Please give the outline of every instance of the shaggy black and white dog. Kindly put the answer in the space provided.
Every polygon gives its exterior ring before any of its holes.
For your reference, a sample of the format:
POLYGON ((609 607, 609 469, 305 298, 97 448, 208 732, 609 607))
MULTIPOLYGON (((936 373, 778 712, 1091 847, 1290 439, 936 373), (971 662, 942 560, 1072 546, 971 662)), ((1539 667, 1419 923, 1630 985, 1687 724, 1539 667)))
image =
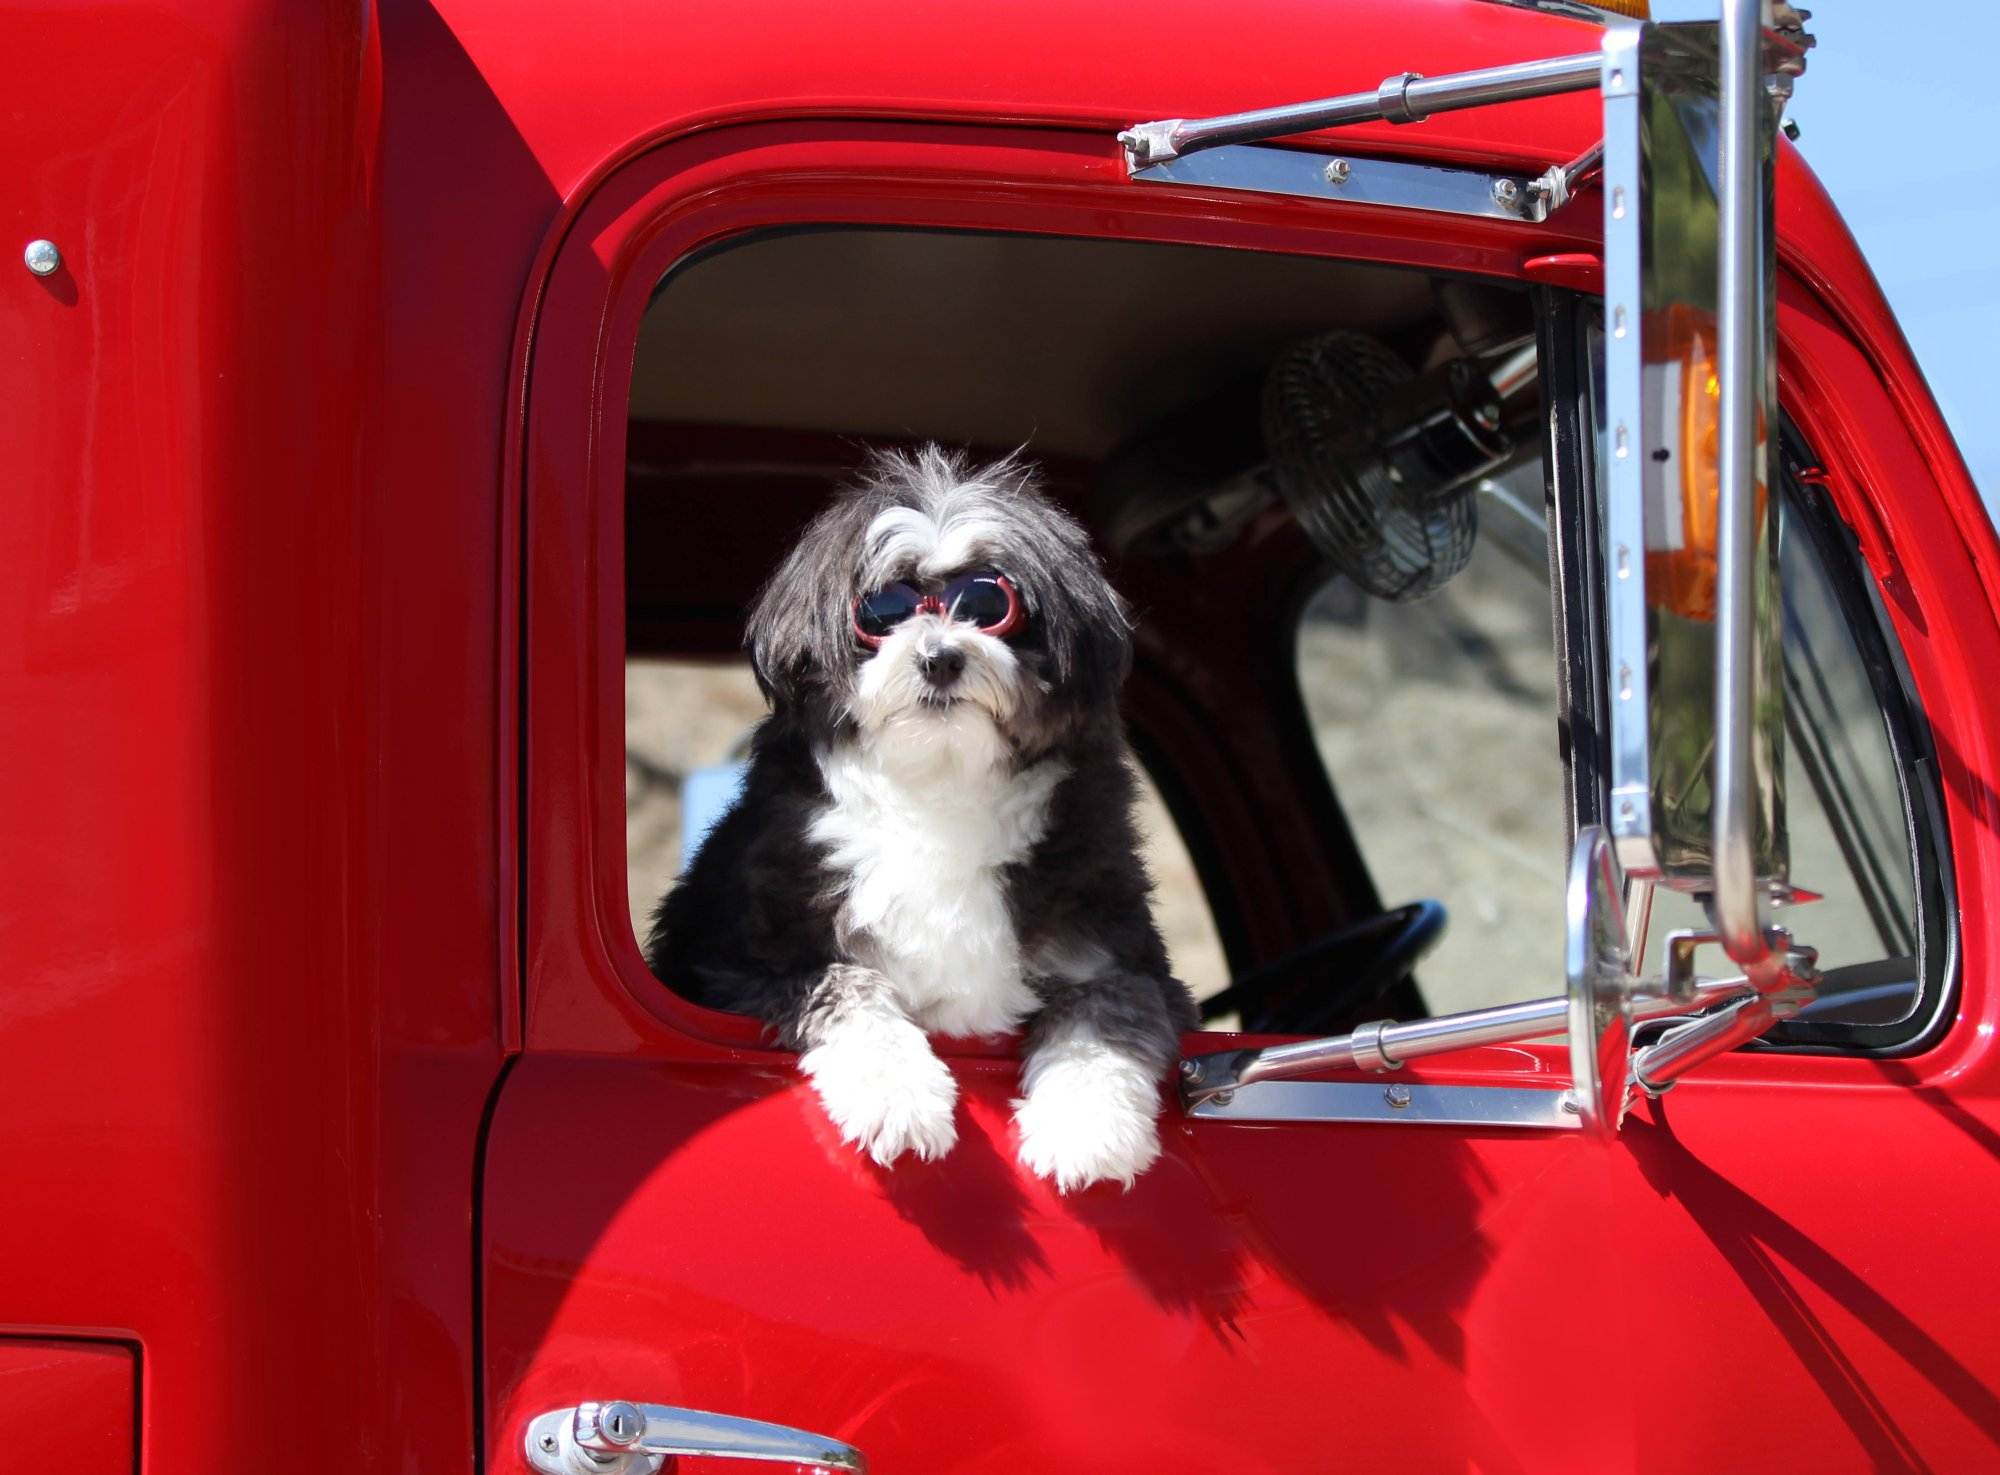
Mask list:
POLYGON ((646 953, 656 974, 700 1003, 763 1018, 792 1049, 840 1133, 886 1166, 907 1151, 932 1159, 954 1146, 956 1083, 925 1037, 1025 1030, 1021 1094, 1015 1105, 1021 1162, 1065 1191, 1106 1179, 1128 1184, 1156 1159, 1159 1086, 1195 1013, 1154 925, 1131 813, 1135 790, 1115 699, 1129 664, 1129 619, 1077 524, 1038 490, 1031 469, 1013 458, 980 468, 932 446, 912 455, 884 454, 811 525, 755 601, 745 641, 772 711, 756 732, 745 789, 657 910, 646 953))

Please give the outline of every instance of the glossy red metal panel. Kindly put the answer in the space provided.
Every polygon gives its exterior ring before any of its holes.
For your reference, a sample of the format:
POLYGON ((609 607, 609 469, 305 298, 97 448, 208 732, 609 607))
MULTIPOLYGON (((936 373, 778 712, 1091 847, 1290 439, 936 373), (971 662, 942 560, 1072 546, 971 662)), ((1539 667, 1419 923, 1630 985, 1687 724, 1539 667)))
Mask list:
MULTIPOLYGON (((1221 13, 1203 0, 1163 0, 1138 16, 1124 6, 1043 0, 943 10, 896 0, 862 0, 832 10, 773 0, 707 7, 615 0, 561 20, 523 0, 444 0, 435 8, 564 195, 646 144, 722 123, 779 118, 879 118, 1036 123, 1105 134, 1137 120, 1224 112, 1374 88, 1382 78, 1409 70, 1430 74, 1596 50, 1602 30, 1589 22, 1467 0, 1405 0, 1395 5, 1274 0, 1221 13)), ((1342 138, 1376 153, 1559 162, 1575 157, 1599 132, 1596 100, 1587 93, 1442 115, 1416 128, 1379 124, 1340 131, 1342 138)))
POLYGON ((137 1459, 136 1409, 138 1392, 137 1359, 132 1349, 118 1344, 0 1337, 0 1426, 10 1430, 17 1447, 40 1445, 72 1475, 132 1475, 137 1459))
POLYGON ((530 1417, 600 1391, 787 1422, 856 1442, 882 1472, 1412 1469, 1584 1469, 1628 1427, 1624 1396, 1580 1402, 1547 1373, 1587 1331, 1608 1358, 1624 1351, 1623 1328, 1579 1326, 1579 1312, 1617 1298, 1605 1155, 1574 1136, 1434 1134, 1418 1145, 1396 1132, 1169 1126, 1166 1157, 1128 1195, 1110 1187, 1064 1200, 1014 1167, 1008 1124, 1012 1063, 961 1064, 960 1146, 942 1163, 877 1170, 839 1142, 795 1073, 530 1056, 502 1096, 489 1189, 494 1471, 523 1470, 518 1433, 530 1417), (574 1143, 599 1140, 610 1121, 621 1122, 613 1161, 578 1165, 574 1143))
MULTIPOLYGON (((595 180, 654 141, 751 117, 853 115, 1067 125, 1082 189, 1021 197, 990 152, 938 166, 986 223, 1167 231, 1130 220, 1172 207, 1202 239, 1299 247, 1319 228, 1296 210, 1129 203, 1104 140, 1109 124, 1324 94, 1409 68, 1433 72, 1589 47, 1590 27, 1463 0, 1384 6, 1153 7, 1021 5, 950 14, 885 5, 669 7, 633 0, 578 11, 499 0, 383 5, 225 2, 16 8, 1 69, 12 120, 0 148, 14 237, 55 236, 70 264, 40 283, 0 255, 0 452, 16 514, 0 521, 0 813, 0 944, 10 971, 0 1015, 0 1167, 12 1210, 0 1235, 0 1310, 15 1327, 117 1333, 146 1343, 148 1470, 260 1467, 277 1447, 291 1469, 468 1469, 472 1460, 472 1182, 479 1114, 514 1019, 515 472, 510 442, 542 270, 595 180), (282 1385, 339 1411, 302 1448, 282 1385)), ((1908 1166, 1855 1176, 1845 1219, 1827 1195, 1767 1182, 1770 1151, 1715 1128, 1700 1163, 1804 1228, 1810 1247, 1754 1220, 1821 1274, 1744 1285, 1766 1323, 1796 1303, 1786 1346, 1831 1345, 1812 1365, 1833 1417, 1915 1373, 1983 1422, 1992 1361, 1974 1310, 1993 1296, 1969 1235, 1922 1260, 1906 1244, 1950 1237, 1872 1205, 1950 1174, 1943 1213, 1990 1220, 1993 790, 1995 540, 1892 319, 1833 211, 1788 152, 1783 247, 1819 313, 1789 374, 1844 458, 1834 485, 1891 580, 1894 610, 1947 754, 1966 933, 1965 1024, 1941 1052, 1901 1068, 1814 1062, 1828 1140, 1891 1122, 1908 1166), (1951 1155, 1938 1125, 1988 1149, 1976 1164, 1951 1155), (1874 1105, 1891 1083, 1928 1115, 1874 1105)), ((1547 163, 1595 136, 1591 102, 1573 97, 1355 134, 1371 150, 1547 163)), ((762 1061, 719 1025, 695 1043, 618 986, 564 1027, 579 1051, 762 1061)), ((1498 262, 1496 241, 1342 222, 1334 235, 1473 270, 1498 262)), ((1729 1103, 1802 1066, 1729 1060, 1673 1101, 1729 1103)), ((572 892, 569 943, 614 983, 593 890, 572 892)), ((1872 1444, 1847 1420, 1815 1450, 1837 1465, 1872 1444)), ((1710 1346, 1691 1322, 1677 1334, 1684 1363, 1710 1346)), ((1969 1464, 1948 1427, 1935 1467, 1969 1464)), ((582 503, 541 531, 573 538, 582 503)), ((1698 1175, 1636 1199, 1703 1192, 1698 1175)), ((530 1132, 536 1096, 508 1118, 530 1132)))
MULTIPOLYGON (((148 1475, 244 1470, 466 1469, 471 1462, 471 1218, 477 1123, 494 1073, 503 971, 496 691, 501 609, 497 461, 507 335, 522 267, 479 308, 499 319, 483 359, 434 319, 400 310, 422 290, 381 263, 431 230, 431 184, 382 166, 384 40, 364 3, 224 0, 217 4, 15 6, 0 59, 9 126, 0 137, 7 247, 0 251, 0 470, 8 508, 0 527, 0 1109, 0 1330, 111 1335, 143 1346, 148 1395, 141 1441, 148 1475), (20 267, 29 236, 55 239, 66 266, 44 281, 20 267)), ((10 1468, 60 1460, 62 1434, 11 1427, 10 1468)))
MULTIPOLYGON (((527 1416, 605 1391, 805 1424, 873 1446, 888 1468, 985 1469, 1033 1451, 1046 1468, 1131 1469, 1226 1438, 1233 1468, 1308 1469, 1396 1460, 1407 1468, 1724 1469, 1746 1449, 1762 1464, 1871 1469, 1888 1450, 1939 1469, 1982 1468, 2000 1448, 2000 1346, 1985 1314, 2000 1280, 1975 1235, 1940 1250, 1931 1215, 1982 1223, 2000 1203, 1991 1040, 1993 935, 1967 915, 1960 1025, 1926 1057, 1894 1064, 1828 1057, 1737 1056, 1712 1063, 1608 1147, 1552 1136, 1174 1122, 1167 1164, 1131 1193, 1059 1201, 1013 1167, 1005 1115, 1012 1065, 977 1047, 953 1059, 969 1099, 961 1158, 879 1175, 832 1139, 782 1053, 757 1048, 754 1030, 674 1001, 644 973, 624 917, 621 750, 623 402, 638 309, 662 270, 700 244, 777 222, 829 220, 1064 231, 1312 251, 1506 273, 1532 258, 1591 248, 1588 238, 1282 202, 1222 200, 1128 185, 1100 138, 827 124, 744 128, 669 145, 612 176, 569 228, 537 320, 526 456, 532 623, 528 1057, 509 1078, 490 1144, 487 1306, 493 1458, 512 1460, 527 1416), (1620 1370, 1661 1367, 1701 1414, 1677 1422, 1620 1370), (1781 1425, 1751 1427, 1740 1390, 1770 1387, 1787 1413, 1781 1425), (616 1166, 579 1165, 575 1143, 616 1141, 616 1166)), ((1895 348, 1788 277, 1781 306, 1785 402, 1837 469, 1832 489, 1851 519, 1871 528, 1915 677, 1955 767, 1948 782, 1960 897, 1974 908, 1993 886, 1986 735, 2000 716, 1968 680, 2000 651, 1991 610, 1954 603, 1991 531, 1966 524, 1923 460, 1870 355, 1895 348)), ((1561 1070, 1559 1055, 1482 1051, 1420 1077, 1519 1083, 1561 1070)))

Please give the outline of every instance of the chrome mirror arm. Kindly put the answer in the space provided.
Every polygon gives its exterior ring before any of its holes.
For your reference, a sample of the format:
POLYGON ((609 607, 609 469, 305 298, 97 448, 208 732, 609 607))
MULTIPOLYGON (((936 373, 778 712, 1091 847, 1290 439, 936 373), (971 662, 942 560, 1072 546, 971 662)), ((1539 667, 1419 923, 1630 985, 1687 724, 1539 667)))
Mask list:
POLYGON ((1599 176, 1603 168, 1604 145, 1601 139, 1568 164, 1554 165, 1528 184, 1529 194, 1539 200, 1541 219, 1565 205, 1581 186, 1599 176))
POLYGON ((1772 953, 1781 960, 1776 989, 1755 985, 1747 977, 1735 980, 1744 996, 1724 1010, 1692 1020, 1670 1030, 1653 1044, 1634 1053, 1631 1064, 1632 1085, 1656 1098, 1694 1067, 1761 1035, 1774 1025, 1792 1017, 1816 998, 1818 978, 1815 949, 1792 943, 1782 929, 1773 929, 1772 953))
POLYGON ((1196 119, 1172 119, 1138 124, 1119 133, 1131 170, 1157 165, 1205 148, 1267 140, 1353 123, 1379 121, 1413 123, 1440 112, 1596 88, 1601 65, 1598 53, 1590 52, 1428 78, 1408 71, 1385 79, 1377 89, 1296 104, 1196 119))
POLYGON ((1720 387, 1716 577, 1711 914, 1724 950, 1767 993, 1784 987, 1784 957, 1769 944, 1754 832, 1756 608, 1753 586, 1759 495, 1768 481, 1759 463, 1767 428, 1760 421, 1769 375, 1763 197, 1766 175, 1760 131, 1769 119, 1764 89, 1763 0, 1722 0, 1719 34, 1720 86, 1718 163, 1717 362, 1720 387))

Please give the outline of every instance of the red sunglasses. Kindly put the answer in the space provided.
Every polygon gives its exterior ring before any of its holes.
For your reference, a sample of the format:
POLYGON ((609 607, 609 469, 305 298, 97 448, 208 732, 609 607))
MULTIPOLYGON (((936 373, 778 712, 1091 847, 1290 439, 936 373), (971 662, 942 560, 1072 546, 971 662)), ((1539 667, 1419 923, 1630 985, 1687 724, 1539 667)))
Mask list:
POLYGON ((870 648, 879 648, 895 627, 916 615, 926 613, 973 623, 982 633, 1002 639, 1016 632, 1024 621, 1024 609, 1016 589, 1005 576, 992 570, 964 574, 945 584, 939 593, 926 593, 907 583, 894 583, 854 599, 851 624, 857 639, 870 648))

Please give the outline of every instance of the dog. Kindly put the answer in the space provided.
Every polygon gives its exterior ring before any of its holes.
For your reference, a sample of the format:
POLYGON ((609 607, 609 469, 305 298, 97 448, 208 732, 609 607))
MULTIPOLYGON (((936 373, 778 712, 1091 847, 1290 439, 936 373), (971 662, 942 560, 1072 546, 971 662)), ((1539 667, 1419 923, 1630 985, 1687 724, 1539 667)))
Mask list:
POLYGON ((906 1153, 933 1160, 955 1146, 956 1081, 926 1038, 1024 1032, 1020 1095, 1014 1103, 1019 1161, 1066 1193, 1102 1181, 1130 1185, 1157 1158, 1160 1087, 1197 1015, 1186 987, 1171 977, 1132 816, 1136 789, 1116 700, 1131 660, 1131 621, 1078 524, 1041 490, 1035 470, 1017 455, 984 466, 930 445, 914 452, 879 452, 811 525, 754 600, 744 643, 771 711, 755 731, 743 790, 657 908, 645 953, 655 974, 700 1004, 759 1017, 793 1050, 839 1134, 886 1168, 906 1153))

